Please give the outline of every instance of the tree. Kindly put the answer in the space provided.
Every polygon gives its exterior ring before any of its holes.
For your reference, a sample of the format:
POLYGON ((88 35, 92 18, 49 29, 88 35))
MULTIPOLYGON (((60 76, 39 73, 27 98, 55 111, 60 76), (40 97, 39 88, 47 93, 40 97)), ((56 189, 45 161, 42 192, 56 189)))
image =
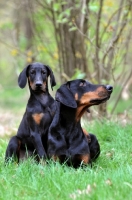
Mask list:
MULTIPOLYGON (((79 69, 83 72, 85 72, 85 77, 91 81, 97 83, 102 83, 107 84, 111 82, 117 82, 122 75, 124 68, 125 61, 128 54, 128 46, 126 42, 130 41, 131 36, 127 35, 127 31, 131 32, 132 30, 130 23, 131 23, 131 14, 132 1, 120 0, 116 2, 100 0, 101 1, 79 0, 69 1, 53 0, 55 1, 49 0, 46 1, 42 0, 37 0, 37 3, 42 7, 44 11, 47 10, 47 15, 54 27, 54 31, 59 57, 59 66, 61 74, 64 74, 65 78, 69 77, 71 78, 75 72, 75 69, 79 69), (115 77, 114 72, 116 72, 118 62, 122 69, 117 77, 115 77), (120 57, 124 56, 122 60, 117 59, 118 53, 120 57), (124 48, 123 52, 119 51, 124 48), (125 37, 127 39, 121 39, 125 37)), ((100 115, 106 116, 106 104, 102 104, 99 108, 100 115)))
MULTIPOLYGON (((131 64, 132 60, 131 56, 132 50, 131 44, 132 34, 132 14, 132 0, 119 0, 115 1, 105 0, 72 0, 74 1, 66 0, 38 0, 34 1, 28 0, 24 0, 21 4, 14 0, 11 2, 13 6, 9 3, 4 1, 2 5, 10 10, 10 17, 8 21, 3 19, 0 25, 1 29, 1 42, 11 50, 12 60, 16 70, 16 76, 19 72, 18 67, 23 67, 27 62, 29 63, 35 60, 49 64, 57 74, 57 82, 62 83, 65 81, 75 78, 85 78, 93 83, 110 84, 114 86, 114 94, 111 99, 113 104, 111 107, 111 113, 113 113, 118 105, 118 103, 121 99, 124 87, 130 83, 128 89, 130 92, 131 80, 131 64)), ((99 114, 105 116, 107 104, 102 104, 99 108, 99 114)))

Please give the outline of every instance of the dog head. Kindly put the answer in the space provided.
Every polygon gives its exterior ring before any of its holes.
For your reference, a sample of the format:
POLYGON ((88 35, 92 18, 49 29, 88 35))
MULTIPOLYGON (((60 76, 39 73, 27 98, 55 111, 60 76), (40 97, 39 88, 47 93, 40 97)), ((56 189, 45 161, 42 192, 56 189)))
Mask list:
POLYGON ((56 100, 67 106, 72 108, 76 108, 76 120, 78 121, 81 117, 82 115, 89 107, 93 105, 97 105, 105 102, 109 99, 113 89, 113 87, 109 85, 98 85, 92 84, 89 82, 85 80, 81 79, 75 79, 77 80, 69 81, 61 86, 57 91, 56 96, 56 100))
POLYGON ((18 78, 18 84, 20 88, 24 88, 26 86, 27 80, 28 79, 29 86, 31 89, 32 90, 36 92, 38 91, 42 91, 45 92, 48 87, 47 85, 48 83, 48 78, 50 75, 50 80, 51 88, 53 88, 56 84, 54 75, 50 67, 41 63, 35 62, 37 63, 33 63, 25 67, 21 73, 20 74, 18 78))

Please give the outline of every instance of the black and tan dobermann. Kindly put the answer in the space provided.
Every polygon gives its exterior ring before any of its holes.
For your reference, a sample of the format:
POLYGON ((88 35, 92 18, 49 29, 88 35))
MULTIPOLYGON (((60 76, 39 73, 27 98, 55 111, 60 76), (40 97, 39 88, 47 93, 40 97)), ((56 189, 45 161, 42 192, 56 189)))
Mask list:
POLYGON ((87 81, 80 79, 70 81, 63 85, 57 90, 56 97, 56 103, 57 107, 55 115, 49 129, 48 138, 48 155, 55 160, 58 159, 62 163, 66 161, 74 167, 78 167, 82 163, 87 164, 91 162, 91 159, 97 158, 100 152, 99 144, 97 138, 92 134, 86 135, 82 129, 81 125, 80 120, 85 111, 91 106, 100 104, 107 101, 109 99, 113 89, 113 87, 109 85, 93 85, 87 81))
POLYGON ((10 160, 11 157, 15 161, 19 162, 20 156, 27 151, 31 153, 37 154, 39 159, 48 157, 47 156, 47 135, 49 126, 53 118, 55 111, 55 102, 54 100, 49 93, 48 88, 48 77, 50 77, 50 81, 51 87, 52 89, 56 84, 54 75, 50 67, 41 63, 35 63, 31 64, 24 68, 24 69, 20 74, 18 78, 18 84, 20 88, 24 88, 26 85, 28 79, 28 83, 30 91, 30 97, 28 101, 25 113, 18 129, 18 131, 16 135, 11 138, 7 147, 5 158, 6 161, 10 160))

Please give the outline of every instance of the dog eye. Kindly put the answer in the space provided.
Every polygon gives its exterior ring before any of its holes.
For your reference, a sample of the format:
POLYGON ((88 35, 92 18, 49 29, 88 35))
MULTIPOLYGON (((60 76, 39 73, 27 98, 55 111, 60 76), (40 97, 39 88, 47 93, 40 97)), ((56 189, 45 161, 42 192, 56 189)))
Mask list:
POLYGON ((34 74, 35 74, 35 70, 33 70, 29 73, 34 74))
POLYGON ((85 87, 86 86, 86 82, 82 82, 78 85, 81 87, 85 87))
POLYGON ((46 74, 46 72, 44 71, 42 71, 42 74, 46 74))

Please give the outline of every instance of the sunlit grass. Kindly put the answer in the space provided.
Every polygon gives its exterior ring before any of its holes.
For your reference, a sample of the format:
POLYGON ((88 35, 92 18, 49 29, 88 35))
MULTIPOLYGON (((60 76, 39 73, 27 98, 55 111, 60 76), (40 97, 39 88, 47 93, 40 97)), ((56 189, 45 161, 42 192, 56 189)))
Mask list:
POLYGON ((18 165, 16 164, 9 164, 8 166, 4 166, 4 155, 8 140, 0 139, 0 189, 0 199, 3 200, 7 199, 14 200, 24 199, 25 200, 61 200, 77 199, 84 200, 90 199, 95 200, 109 200, 114 199, 119 200, 123 200, 125 199, 130 200, 132 195, 132 136, 132 126, 128 125, 124 127, 117 123, 105 121, 104 123, 98 122, 91 125, 89 124, 85 127, 90 131, 88 132, 96 133, 96 135, 99 140, 101 147, 101 154, 97 161, 93 163, 93 167, 88 166, 84 168, 80 168, 76 170, 72 168, 68 167, 64 165, 62 166, 58 163, 49 162, 49 164, 43 165, 37 164, 31 159, 28 160, 18 165))

